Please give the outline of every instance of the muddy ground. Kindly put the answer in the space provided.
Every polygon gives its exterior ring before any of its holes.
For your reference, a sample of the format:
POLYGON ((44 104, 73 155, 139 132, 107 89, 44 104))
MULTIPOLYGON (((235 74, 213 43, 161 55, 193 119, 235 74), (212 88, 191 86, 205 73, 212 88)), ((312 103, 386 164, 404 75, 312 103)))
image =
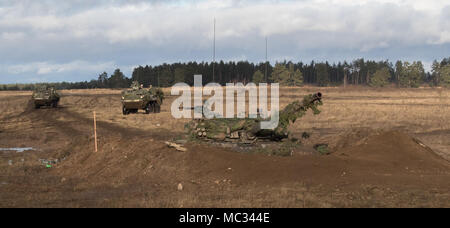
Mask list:
MULTIPOLYGON (((345 119, 334 113, 333 119, 324 120, 311 115, 304 118, 312 121, 302 128, 302 123, 297 123, 292 130, 294 135, 299 135, 305 130, 313 135, 287 157, 242 153, 229 148, 201 143, 185 143, 186 152, 181 152, 168 147, 164 142, 183 137, 183 125, 189 120, 172 120, 169 110, 173 96, 165 101, 160 114, 122 116, 120 106, 120 96, 118 91, 84 92, 65 91, 59 108, 53 109, 46 108, 35 110, 28 105, 30 93, 0 93, 0 148, 33 147, 28 151, 0 151, 0 207, 450 207, 450 169, 448 145, 449 128, 439 122, 414 125, 406 119, 387 126, 368 123, 369 127, 350 124, 343 126, 338 124, 345 119), (99 152, 94 152, 92 110, 98 111, 99 152), (322 155, 314 152, 312 145, 321 142, 328 142, 333 149, 330 155, 322 155)), ((352 99, 356 95, 336 93, 334 97, 328 96, 330 107, 333 101, 341 107, 342 101, 352 99)), ((388 101, 373 105, 389 105, 399 99, 385 94, 388 101)), ((441 110, 445 114, 435 118, 448 123, 448 108, 441 110)), ((333 110, 326 110, 327 98, 325 93, 323 115, 330 116, 333 110)), ((373 103, 373 97, 363 98, 361 94, 358 98, 373 103)), ((436 100, 447 102, 450 98, 445 95, 436 100)))

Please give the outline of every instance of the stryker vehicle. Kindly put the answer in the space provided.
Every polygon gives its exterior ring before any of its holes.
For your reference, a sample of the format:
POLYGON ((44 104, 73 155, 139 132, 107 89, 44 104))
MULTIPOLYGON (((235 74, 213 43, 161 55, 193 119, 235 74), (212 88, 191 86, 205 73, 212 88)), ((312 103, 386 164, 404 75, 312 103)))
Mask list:
POLYGON ((153 113, 159 113, 164 97, 164 95, 161 89, 152 88, 148 89, 145 89, 136 81, 132 83, 131 88, 126 90, 122 91, 122 107, 123 115, 127 115, 131 113, 137 113, 139 109, 144 109, 146 114, 153 113))
POLYGON ((60 96, 53 87, 48 88, 47 86, 41 86, 36 88, 33 92, 32 96, 32 100, 36 109, 38 109, 42 106, 49 106, 55 108, 58 106, 58 103, 60 99, 60 96))
POLYGON ((303 98, 303 101, 296 101, 286 106, 283 110, 279 112, 279 119, 278 126, 274 129, 261 129, 261 121, 267 121, 267 119, 259 118, 250 118, 240 119, 236 118, 230 119, 223 118, 203 119, 192 121, 185 126, 189 134, 194 138, 206 141, 233 142, 248 144, 252 144, 259 140, 266 141, 281 141, 289 136, 287 129, 290 123, 294 123, 298 117, 300 118, 305 115, 308 110, 311 109, 315 115, 321 113, 317 106, 322 105, 322 95, 319 91, 319 93, 307 95, 303 98))

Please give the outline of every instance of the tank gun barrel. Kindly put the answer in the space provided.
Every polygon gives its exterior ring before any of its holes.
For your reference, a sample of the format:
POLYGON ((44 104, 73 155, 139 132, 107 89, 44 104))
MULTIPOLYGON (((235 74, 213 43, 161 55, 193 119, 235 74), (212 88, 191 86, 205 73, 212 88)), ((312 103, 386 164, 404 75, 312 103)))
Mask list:
POLYGON ((297 100, 291 103, 278 113, 278 126, 274 129, 261 129, 261 121, 271 121, 268 119, 258 118, 254 119, 250 118, 244 119, 214 119, 206 120, 204 119, 186 126, 193 137, 220 141, 229 140, 239 140, 251 143, 258 139, 266 139, 278 141, 288 137, 288 125, 305 115, 310 108, 315 114, 319 114, 318 106, 322 104, 322 93, 318 92, 318 93, 306 95, 302 100, 297 100))
POLYGON ((287 128, 290 123, 295 123, 296 119, 304 116, 310 108, 315 116, 321 112, 318 108, 319 105, 322 105, 322 93, 318 91, 318 93, 306 95, 301 102, 297 101, 291 103, 287 106, 280 112, 279 119, 279 126, 275 129, 275 133, 279 135, 283 135, 287 133, 287 128))
POLYGON ((317 102, 321 102, 322 97, 322 93, 321 92, 317 92, 319 93, 313 94, 312 98, 312 102, 319 101, 317 102))
POLYGON ((303 117, 310 108, 315 115, 321 113, 317 106, 322 105, 322 93, 319 92, 317 93, 304 96, 303 100, 298 100, 293 102, 286 106, 283 110, 279 112, 279 122, 277 127, 273 131, 261 129, 259 123, 254 122, 249 131, 251 134, 259 136, 268 135, 276 139, 279 139, 287 137, 288 133, 287 129, 290 124, 295 122, 297 118, 303 117))

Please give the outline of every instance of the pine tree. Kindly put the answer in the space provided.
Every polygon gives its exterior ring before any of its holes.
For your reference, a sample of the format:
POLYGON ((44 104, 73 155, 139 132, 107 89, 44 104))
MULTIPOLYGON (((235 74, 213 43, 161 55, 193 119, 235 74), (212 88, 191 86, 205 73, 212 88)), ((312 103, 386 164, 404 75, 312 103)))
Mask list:
POLYGON ((289 64, 289 69, 288 73, 289 75, 285 83, 283 83, 289 86, 302 86, 303 84, 303 76, 300 70, 299 69, 295 70, 294 71, 294 66, 291 62, 291 64, 289 64))
POLYGON ((388 84, 388 80, 390 76, 390 73, 388 68, 384 67, 384 68, 378 70, 370 77, 370 81, 369 85, 373 87, 382 87, 388 84))
POLYGON ((318 86, 328 86, 330 82, 329 79, 328 68, 326 64, 322 63, 314 65, 316 66, 316 68, 317 82, 318 86))
POLYGON ((399 85, 400 87, 400 77, 402 74, 403 69, 403 65, 402 61, 397 61, 395 65, 395 81, 398 87, 399 85))
POLYGON ((424 69, 422 64, 419 60, 418 62, 414 62, 411 64, 408 62, 404 62, 402 65, 402 70, 399 75, 399 85, 403 87, 409 87, 416 88, 420 86, 423 81, 423 79, 425 74, 424 69))
POLYGON ((175 69, 174 76, 174 83, 183 82, 185 82, 186 71, 183 67, 179 67, 175 69))
POLYGON ((264 75, 260 70, 257 70, 253 75, 253 79, 252 81, 257 84, 265 82, 264 75))
MULTIPOLYGON (((108 80, 108 84, 110 88, 125 88, 129 86, 129 81, 125 76, 120 70, 121 69, 116 69, 113 74, 108 80)), ((87 88, 87 85, 86 86, 87 88)))
POLYGON ((447 87, 450 87, 450 64, 448 64, 439 68, 441 69, 439 70, 441 82, 440 85, 447 87))
POLYGON ((282 82, 287 79, 289 75, 288 74, 287 70, 284 64, 278 63, 276 63, 272 73, 270 77, 270 80, 271 82, 280 83, 281 86, 282 84, 282 82))
POLYGON ((98 78, 97 82, 98 86, 102 88, 106 88, 107 87, 108 75, 106 72, 104 72, 98 76, 98 78))

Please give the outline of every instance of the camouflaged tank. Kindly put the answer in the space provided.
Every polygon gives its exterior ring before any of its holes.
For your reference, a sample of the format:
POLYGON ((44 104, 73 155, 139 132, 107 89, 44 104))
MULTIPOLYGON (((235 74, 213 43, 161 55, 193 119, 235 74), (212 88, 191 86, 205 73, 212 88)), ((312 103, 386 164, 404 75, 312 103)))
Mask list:
POLYGON ((49 106, 55 108, 58 106, 58 103, 60 99, 60 96, 53 87, 41 86, 36 88, 33 92, 32 96, 32 100, 35 108, 38 109, 43 106, 49 106))
POLYGON ((146 114, 153 113, 159 113, 164 97, 164 95, 161 89, 157 88, 144 89, 137 81, 134 81, 131 86, 131 89, 129 89, 122 91, 122 99, 121 97, 122 105, 122 109, 123 115, 127 115, 131 113, 137 113, 139 109, 144 110, 146 114))
POLYGON ((321 113, 317 106, 322 105, 322 95, 320 92, 315 94, 306 95, 302 101, 296 101, 286 106, 283 110, 279 112, 279 121, 278 126, 274 129, 261 129, 261 121, 267 121, 266 119, 258 118, 250 118, 240 119, 236 118, 232 119, 220 118, 195 120, 189 123, 185 126, 189 134, 194 138, 206 141, 231 142, 245 143, 248 144, 254 143, 259 140, 268 141, 279 141, 289 136, 287 129, 290 123, 294 123, 298 117, 299 118, 305 115, 308 110, 311 109, 315 115, 321 113))

